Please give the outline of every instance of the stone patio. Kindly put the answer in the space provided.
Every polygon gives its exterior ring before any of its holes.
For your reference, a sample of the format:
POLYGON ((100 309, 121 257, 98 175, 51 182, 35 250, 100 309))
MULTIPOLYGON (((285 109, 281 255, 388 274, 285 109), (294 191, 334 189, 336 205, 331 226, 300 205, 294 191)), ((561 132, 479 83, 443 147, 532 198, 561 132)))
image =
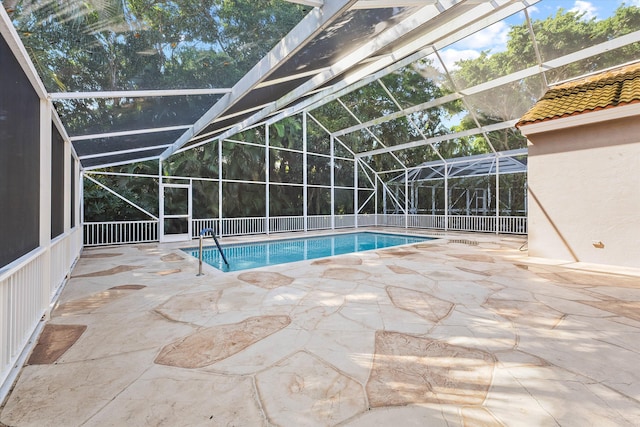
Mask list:
MULTIPOLYGON (((226 274, 205 265, 205 276, 196 276, 199 264, 173 244, 147 244, 85 249, 17 383, 0 411, 0 423, 9 426, 332 426, 548 426, 640 426, 640 272, 632 270, 595 271, 598 267, 530 259, 519 249, 525 241, 523 237, 480 234, 446 234, 431 242, 226 274)), ((223 238, 223 243, 249 239, 223 238)))

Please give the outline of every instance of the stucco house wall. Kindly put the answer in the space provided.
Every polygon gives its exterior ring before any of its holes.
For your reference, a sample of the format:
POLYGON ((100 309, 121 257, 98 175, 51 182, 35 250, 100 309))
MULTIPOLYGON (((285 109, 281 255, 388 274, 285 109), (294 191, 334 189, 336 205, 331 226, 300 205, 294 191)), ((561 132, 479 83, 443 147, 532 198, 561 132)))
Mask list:
POLYGON ((529 256, 640 268, 640 104, 633 104, 522 126, 521 130, 529 140, 528 176, 529 216, 529 256))

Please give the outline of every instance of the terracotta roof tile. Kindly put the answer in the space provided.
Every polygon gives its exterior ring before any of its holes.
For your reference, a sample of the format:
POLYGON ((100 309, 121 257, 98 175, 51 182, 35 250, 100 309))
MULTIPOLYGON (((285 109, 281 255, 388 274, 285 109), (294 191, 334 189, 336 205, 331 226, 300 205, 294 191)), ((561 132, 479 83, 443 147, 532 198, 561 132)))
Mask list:
POLYGON ((545 94, 528 112, 524 114, 516 125, 516 127, 543 121, 580 114, 631 103, 640 102, 640 62, 629 65, 566 83, 550 88, 545 94))

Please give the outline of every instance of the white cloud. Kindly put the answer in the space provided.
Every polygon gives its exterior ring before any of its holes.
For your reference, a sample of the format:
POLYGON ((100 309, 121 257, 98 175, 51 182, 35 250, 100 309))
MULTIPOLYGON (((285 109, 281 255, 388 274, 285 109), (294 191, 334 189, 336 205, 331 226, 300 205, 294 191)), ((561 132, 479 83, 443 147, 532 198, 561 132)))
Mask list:
POLYGON ((454 63, 458 61, 464 59, 474 59, 480 56, 480 52, 477 50, 473 50, 471 49, 465 50, 447 49, 440 52, 442 60, 449 71, 454 70, 458 68, 454 63))
POLYGON ((628 6, 635 6, 640 7, 640 0, 627 0, 623 2, 628 6))
POLYGON ((443 61, 448 70, 452 70, 456 69, 455 62, 464 59, 474 59, 480 56, 480 51, 489 51, 490 53, 496 53, 505 50, 508 39, 509 25, 504 22, 498 22, 465 38, 456 43, 450 48, 445 49, 440 52, 443 61))
POLYGON ((458 43, 457 43, 456 47, 472 49, 479 49, 483 50, 492 49, 503 50, 508 38, 509 26, 504 22, 500 21, 471 35, 458 43))
POLYGON ((576 0, 573 8, 570 9, 569 12, 576 12, 580 14, 584 14, 582 17, 583 20, 589 20, 593 18, 597 17, 597 8, 591 3, 587 1, 580 0, 576 0))

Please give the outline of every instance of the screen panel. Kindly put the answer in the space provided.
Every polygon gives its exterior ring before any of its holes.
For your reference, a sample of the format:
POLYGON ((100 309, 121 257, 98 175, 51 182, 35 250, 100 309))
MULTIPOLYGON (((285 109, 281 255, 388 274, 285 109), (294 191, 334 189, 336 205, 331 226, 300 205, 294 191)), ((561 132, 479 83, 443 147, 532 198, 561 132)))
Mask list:
POLYGON ((51 129, 51 179, 50 183, 51 187, 51 237, 52 239, 64 233, 64 195, 65 191, 64 180, 64 141, 56 126, 52 122, 51 129))
POLYGON ((3 244, 0 245, 0 268, 8 264, 39 246, 40 154, 40 109, 38 96, 4 39, 0 36, 0 62, 2 66, 2 85, 0 85, 0 156, 0 203, 0 234, 3 244))
POLYGON ((76 196, 75 198, 76 186, 75 168, 76 166, 74 156, 70 156, 70 206, 71 206, 70 211, 70 227, 74 228, 76 224, 75 210, 76 196))
POLYGON ((105 156, 86 159, 82 160, 82 163, 85 168, 93 168, 106 165, 126 163, 135 163, 140 160, 146 158, 159 156, 164 150, 164 148, 158 148, 136 152, 112 155, 105 154, 105 156))
POLYGON ((138 134, 95 138, 75 141, 73 144, 77 154, 82 158, 84 156, 92 156, 98 154, 107 154, 113 152, 147 148, 160 146, 164 145, 167 146, 171 144, 183 134, 184 130, 172 130, 174 131, 157 132, 138 134))
POLYGON ((122 98, 85 98, 55 101, 54 104, 64 123, 66 129, 70 137, 104 133, 169 127, 174 126, 191 125, 198 119, 219 99, 221 95, 193 95, 185 96, 122 98))

